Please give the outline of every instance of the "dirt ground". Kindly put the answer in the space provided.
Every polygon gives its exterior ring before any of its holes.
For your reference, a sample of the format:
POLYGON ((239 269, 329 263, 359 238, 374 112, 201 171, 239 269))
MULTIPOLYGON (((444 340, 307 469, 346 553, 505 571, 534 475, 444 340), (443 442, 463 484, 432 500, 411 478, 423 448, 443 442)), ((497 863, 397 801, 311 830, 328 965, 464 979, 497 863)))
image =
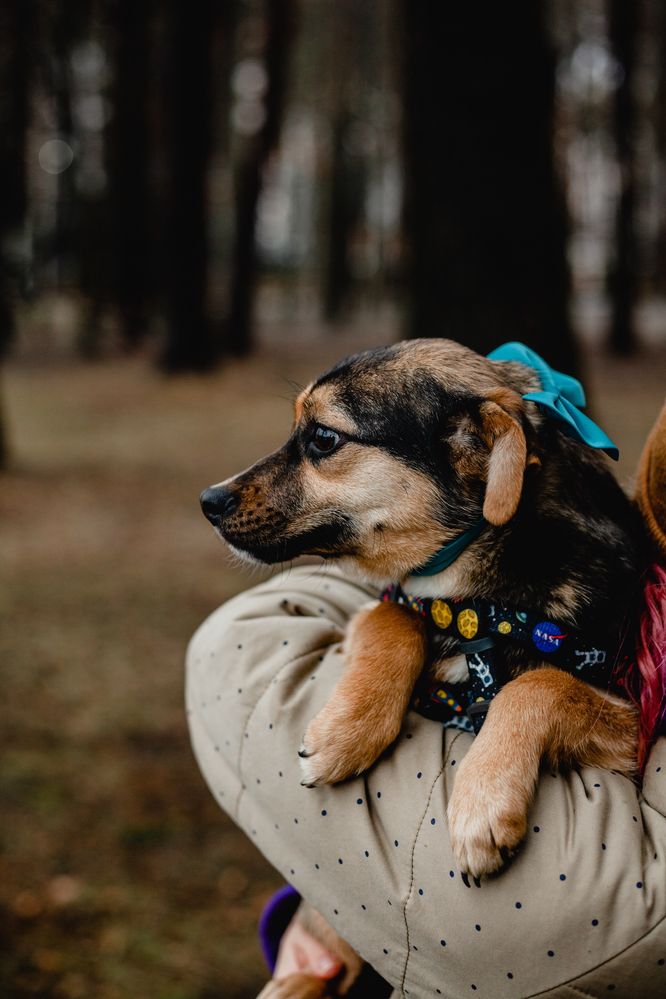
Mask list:
MULTIPOLYGON (((333 339, 315 346, 267 350, 252 362, 236 362, 209 378, 164 379, 139 360, 98 365, 13 363, 4 371, 3 392, 13 455, 11 470, 0 478, 0 670, 2 697, 0 804, 0 994, 9 998, 29 996, 112 999, 250 999, 265 976, 254 932, 259 910, 279 878, 214 803, 200 777, 189 748, 182 702, 184 648, 195 626, 220 602, 255 580, 231 564, 198 510, 198 492, 278 445, 287 433, 294 388, 355 344, 333 339)), ((666 351, 654 349, 630 363, 587 357, 595 415, 625 452, 617 472, 627 486, 644 438, 666 389, 666 351)))

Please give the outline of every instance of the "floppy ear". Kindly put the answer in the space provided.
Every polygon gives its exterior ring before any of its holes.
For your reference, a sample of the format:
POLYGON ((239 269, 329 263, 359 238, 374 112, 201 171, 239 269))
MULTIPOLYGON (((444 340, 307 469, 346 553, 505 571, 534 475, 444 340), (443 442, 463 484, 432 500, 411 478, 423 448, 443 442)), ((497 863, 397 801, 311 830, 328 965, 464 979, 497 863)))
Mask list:
POLYGON ((499 389, 489 394, 480 407, 483 435, 490 449, 487 472, 487 480, 483 512, 485 519, 493 525, 504 525, 516 512, 522 492, 524 473, 527 461, 527 450, 526 439, 519 418, 522 407, 522 400, 518 394, 508 389, 499 389))

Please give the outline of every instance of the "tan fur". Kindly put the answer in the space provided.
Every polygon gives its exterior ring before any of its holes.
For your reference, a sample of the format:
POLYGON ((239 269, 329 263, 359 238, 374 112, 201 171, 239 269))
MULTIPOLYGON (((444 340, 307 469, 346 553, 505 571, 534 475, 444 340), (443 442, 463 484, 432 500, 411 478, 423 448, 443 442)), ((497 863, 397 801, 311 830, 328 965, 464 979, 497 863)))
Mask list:
POLYGON ((586 594, 594 585, 593 579, 587 582, 576 580, 575 584, 568 582, 556 587, 552 592, 549 600, 544 606, 545 615, 566 622, 576 623, 576 609, 583 601, 586 594))
MULTIPOLYGON (((416 367, 422 367, 430 370, 447 389, 454 391, 463 387, 474 393, 483 394, 496 388, 498 384, 498 370, 496 364, 459 343, 444 339, 421 339, 406 342, 387 366, 387 370, 412 370, 416 367)), ((369 372, 367 376, 368 380, 372 379, 374 372, 369 372)))
POLYGON ((301 392, 294 402, 294 412, 295 424, 301 421, 303 414, 303 409, 304 401, 307 397, 310 391, 311 386, 309 386, 301 392))
POLYGON ((455 391, 463 388, 474 394, 489 395, 505 388, 512 393, 506 381, 508 372, 518 375, 524 382, 521 393, 540 388, 538 375, 510 363, 493 361, 454 341, 443 339, 431 339, 423 338, 404 343, 389 366, 394 370, 409 370, 420 366, 431 371, 447 391, 455 391))
MULTIPOLYGON (((296 536, 325 522, 331 510, 341 506, 353 513, 360 536, 354 559, 366 576, 381 581, 402 577, 414 563, 414 557, 425 562, 434 550, 450 538, 432 515, 437 503, 437 492, 429 478, 381 449, 349 442, 342 450, 316 466, 304 462, 299 468, 302 490, 308 499, 307 508, 301 512, 291 514, 282 531, 284 537, 296 536), (400 509, 400 516, 395 516, 395 508, 400 509)), ((236 526, 254 533, 270 525, 275 514, 271 501, 274 491, 272 470, 257 468, 251 482, 242 486, 236 526)), ((311 411, 317 422, 343 432, 352 433, 356 429, 348 418, 342 420, 334 405, 330 389, 325 394, 325 405, 321 398, 322 388, 316 388, 312 395, 300 395, 294 410, 307 422, 311 411)))
POLYGON ((411 580, 418 580, 418 596, 438 598, 461 598, 472 595, 473 589, 470 584, 470 571, 476 566, 476 556, 474 552, 467 550, 452 565, 435 576, 429 577, 408 577, 404 585, 406 592, 413 593, 415 588, 411 580))
POLYGON ((569 674, 551 666, 523 674, 505 686, 492 702, 485 723, 460 766, 448 807, 449 833, 454 854, 461 870, 475 876, 491 873, 502 865, 508 852, 514 851, 525 835, 527 815, 537 782, 541 760, 544 756, 555 766, 577 763, 612 769, 628 775, 635 770, 636 717, 632 707, 627 703, 600 693, 569 674))
POLYGON ((427 477, 380 449, 350 443, 342 450, 317 466, 304 465, 300 471, 303 490, 308 498, 308 513, 293 517, 284 535, 296 534, 326 518, 330 509, 342 506, 354 513, 356 524, 361 533, 359 547, 354 560, 367 576, 382 580, 403 577, 416 558, 425 562, 435 548, 449 539, 432 515, 437 497, 435 488, 427 477), (394 511, 397 505, 400 509, 400 516, 396 517, 394 511))
POLYGON ((309 786, 336 782, 368 769, 397 736, 407 709, 414 684, 423 666, 426 649, 425 625, 422 619, 407 609, 394 603, 381 603, 372 609, 361 611, 351 620, 346 639, 347 661, 345 670, 330 699, 308 727, 301 750, 303 783, 309 786))
POLYGON ((302 399, 302 405, 300 421, 305 423, 309 420, 351 434, 358 433, 358 428, 347 412, 339 404, 334 386, 328 384, 313 387, 302 399))
POLYGON ((488 461, 487 481, 483 512, 485 519, 495 525, 505 524, 515 514, 521 497, 524 473, 527 460, 527 449, 525 435, 517 418, 509 413, 504 406, 512 403, 514 394, 506 390, 502 393, 495 393, 495 398, 499 398, 505 405, 491 399, 480 406, 486 440, 491 449, 488 461))
POLYGON ((467 664, 467 660, 464 654, 460 653, 458 655, 452 656, 433 664, 432 671, 432 676, 444 683, 461 683, 465 681, 469 678, 469 669, 467 664))

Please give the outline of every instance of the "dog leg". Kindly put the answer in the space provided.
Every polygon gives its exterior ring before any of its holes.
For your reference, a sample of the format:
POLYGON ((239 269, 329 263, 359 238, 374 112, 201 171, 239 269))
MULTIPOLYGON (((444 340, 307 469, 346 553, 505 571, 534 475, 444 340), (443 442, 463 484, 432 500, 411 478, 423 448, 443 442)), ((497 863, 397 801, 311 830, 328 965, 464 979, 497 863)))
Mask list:
POLYGON ((368 769, 399 733, 415 682, 423 666, 426 650, 425 623, 416 613, 397 604, 388 602, 360 612, 351 620, 346 638, 347 660, 345 671, 328 702, 307 728, 299 754, 302 758, 303 784, 307 786, 337 782, 368 769))
POLYGON ((609 695, 605 695, 567 673, 549 666, 523 674, 507 684, 494 699, 483 727, 460 766, 448 807, 449 830, 453 852, 460 869, 476 877, 498 869, 510 853, 515 850, 525 835, 528 810, 537 784, 541 759, 546 756, 553 765, 574 764, 591 765, 612 769, 628 775, 635 771, 636 749, 636 715, 631 705, 609 695))

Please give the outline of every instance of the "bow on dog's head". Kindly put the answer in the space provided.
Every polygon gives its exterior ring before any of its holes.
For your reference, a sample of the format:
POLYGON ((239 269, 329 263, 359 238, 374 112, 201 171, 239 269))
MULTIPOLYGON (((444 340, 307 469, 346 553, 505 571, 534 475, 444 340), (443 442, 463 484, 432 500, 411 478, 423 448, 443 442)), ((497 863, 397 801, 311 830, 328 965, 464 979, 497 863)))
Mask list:
POLYGON ((540 386, 536 374, 522 364, 493 362, 452 341, 436 339, 412 341, 357 354, 339 363, 305 389, 296 400, 293 430, 284 446, 252 467, 201 494, 204 513, 235 551, 264 563, 282 562, 304 554, 353 560, 371 579, 399 579, 426 562, 443 544, 483 518, 494 526, 507 524, 521 503, 526 466, 537 461, 539 416, 534 405, 529 415, 522 394, 540 386))

